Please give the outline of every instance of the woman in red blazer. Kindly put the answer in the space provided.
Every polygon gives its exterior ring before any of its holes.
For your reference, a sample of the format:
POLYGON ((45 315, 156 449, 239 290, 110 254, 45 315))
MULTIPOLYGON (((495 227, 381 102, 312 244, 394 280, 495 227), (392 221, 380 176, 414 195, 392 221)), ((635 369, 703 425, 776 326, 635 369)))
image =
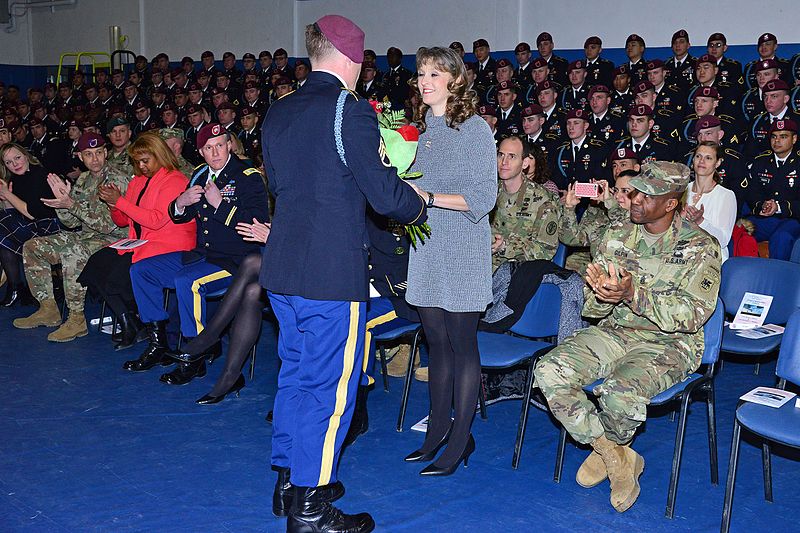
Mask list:
POLYGON ((156 132, 141 135, 128 149, 136 174, 130 182, 124 195, 116 185, 101 185, 100 196, 109 206, 112 218, 117 225, 129 228, 128 238, 147 241, 131 250, 103 249, 93 255, 78 280, 104 300, 120 320, 122 331, 120 341, 115 347, 119 350, 126 348, 145 338, 142 325, 138 318, 136 306, 131 286, 129 272, 131 264, 146 258, 166 253, 191 250, 195 247, 196 225, 194 221, 184 224, 174 224, 167 213, 169 204, 184 191, 188 182, 187 177, 178 170, 178 163, 172 152, 156 132))

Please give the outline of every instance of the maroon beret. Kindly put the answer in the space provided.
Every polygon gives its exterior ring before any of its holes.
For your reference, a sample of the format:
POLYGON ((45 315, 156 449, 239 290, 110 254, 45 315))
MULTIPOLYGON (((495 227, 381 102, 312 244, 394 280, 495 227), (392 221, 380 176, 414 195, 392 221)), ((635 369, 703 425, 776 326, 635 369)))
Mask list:
POLYGON ((797 134, 798 130, 798 125, 794 120, 788 119, 774 121, 771 126, 769 132, 771 133, 775 131, 791 131, 797 134))
POLYGON ((171 111, 176 112, 177 109, 175 105, 170 103, 166 103, 161 107, 160 112, 162 114, 167 111, 171 111))
MULTIPOLYGON (((302 66, 308 67, 308 65, 305 61, 301 59, 297 59, 295 62, 294 67, 295 68, 302 66)), ((362 57, 363 59, 363 54, 362 57)))
POLYGON ((721 41, 725 44, 727 44, 727 40, 724 34, 717 32, 710 35, 707 41, 707 46, 711 44, 711 42, 716 41, 721 41))
POLYGON ((584 61, 579 59, 574 61, 570 63, 569 64, 567 71, 568 72, 579 69, 585 69, 586 67, 585 63, 584 61))
POLYGON ((187 95, 187 90, 181 87, 176 87, 173 92, 173 96, 186 95, 187 95))
POLYGON ((591 98, 594 94, 599 93, 611 94, 611 92, 609 88, 604 85, 600 84, 596 85, 595 85, 589 90, 588 97, 591 98))
POLYGON ((191 104, 186 107, 186 111, 187 115, 193 114, 196 113, 202 113, 203 109, 201 105, 195 104, 191 104))
POLYGON ((209 75, 208 71, 202 69, 197 73, 197 77, 198 79, 202 77, 205 78, 209 77, 209 75))
POLYGON ((156 87, 151 90, 151 95, 156 94, 166 95, 166 89, 163 87, 156 87))
POLYGON ((779 79, 768 81, 761 91, 765 93, 779 91, 789 91, 790 89, 788 85, 783 80, 779 79))
POLYGON ((688 32, 684 29, 680 29, 673 34, 671 42, 674 43, 677 39, 682 38, 686 39, 688 42, 689 40, 688 32))
POLYGON ((639 42, 643 47, 645 46, 645 42, 643 38, 637 34, 632 34, 627 37, 625 44, 627 45, 632 42, 639 42))
POLYGON ((478 71, 477 70, 477 67, 475 63, 473 62, 465 62, 465 66, 466 70, 470 70, 474 72, 478 71))
POLYGON ((542 57, 538 57, 533 61, 532 68, 533 70, 537 69, 542 68, 548 65, 547 61, 543 58, 542 57))
POLYGON ((514 68, 513 67, 512 63, 507 59, 506 58, 502 58, 497 61, 496 66, 497 68, 510 67, 514 68))
POLYGON ((543 91, 544 90, 551 89, 555 91, 557 90, 557 87, 552 81, 548 80, 544 80, 542 83, 537 85, 537 93, 539 93, 543 91))
POLYGON ((206 50, 201 55, 201 59, 203 59, 209 57, 213 57, 213 52, 206 50))
POLYGON ((719 99, 719 93, 716 87, 705 86, 699 88, 699 90, 695 93, 695 97, 706 97, 710 98, 719 99))
POLYGON ((248 59, 256 61, 254 60, 256 59, 255 54, 247 52, 249 53, 245 53, 242 57, 243 60, 248 59))
POLYGON ((240 111, 240 117, 244 117, 257 114, 257 110, 254 108, 248 106, 244 106, 240 111))
POLYGON ((516 46, 514 50, 515 53, 524 52, 529 52, 532 50, 531 49, 530 45, 526 42, 521 42, 516 45, 516 46))
POLYGON ((212 96, 214 96, 225 93, 225 91, 217 87, 214 87, 209 90, 209 94, 212 96))
POLYGON ((141 100, 137 100, 133 107, 134 111, 137 111, 141 109, 146 109, 149 107, 141 100))
POLYGON ((635 85, 633 89, 633 93, 638 94, 650 90, 654 90, 654 86, 650 81, 644 80, 635 85))
POLYGON ((760 45, 764 43, 765 42, 774 41, 777 45, 777 38, 774 34, 770 33, 764 33, 759 37, 758 41, 758 45, 760 45))
POLYGON ((541 106, 537 104, 531 104, 522 109, 521 114, 523 118, 526 117, 542 115, 544 112, 541 106))
POLYGON ((76 127, 80 129, 84 129, 84 126, 83 122, 79 122, 74 120, 72 120, 67 123, 67 127, 76 127))
POLYGON ((374 62, 370 60, 369 60, 362 62, 362 70, 370 69, 375 70, 376 66, 374 62))
POLYGON ((716 127, 721 126, 721 122, 719 118, 713 115, 706 115, 698 120, 695 125, 694 132, 695 137, 699 134, 701 130, 716 127))
POLYGON ((236 107, 230 102, 226 102, 219 103, 221 104, 216 108, 217 111, 226 109, 231 110, 236 110, 236 107))
POLYGON ((567 115, 567 120, 572 119, 580 119, 589 122, 589 115, 585 110, 581 109, 571 109, 567 115))
POLYGON ((6 124, 4 119, 0 118, 0 130, 7 130, 9 129, 7 125, 6 124))
POLYGON ((184 75, 186 74, 184 70, 182 68, 178 67, 174 69, 171 72, 172 77, 176 77, 180 75, 184 75))
POLYGON ((516 87, 513 82, 514 81, 508 80, 507 80, 497 84, 497 90, 499 91, 506 90, 510 90, 516 92, 516 87))
POLYGON ((755 67, 755 72, 760 72, 764 70, 773 69, 777 69, 778 65, 777 61, 773 58, 774 59, 759 60, 755 67))
POLYGON ((120 88, 124 90, 124 89, 131 88, 136 88, 134 85, 127 81, 123 81, 120 85, 120 88))
POLYGON ((202 91, 202 89, 199 83, 195 82, 193 82, 189 84, 188 89, 190 91, 202 91))
POLYGON ((546 41, 553 42, 553 39, 550 33, 546 32, 543 32, 538 35, 536 40, 537 46, 543 42, 546 41))
POLYGON ((194 60, 190 57, 188 56, 184 56, 181 61, 182 66, 183 65, 189 63, 194 64, 194 60))
POLYGON ((250 80, 252 81, 249 81, 245 82, 244 87, 245 90, 252 89, 259 89, 260 87, 258 82, 250 80))
POLYGON ((37 102, 30 105, 30 111, 33 112, 37 111, 37 110, 45 108, 44 107, 44 106, 41 102, 37 102))
POLYGON ((473 42, 473 50, 479 47, 480 47, 484 46, 488 48, 489 46, 488 42, 486 39, 480 38, 482 39, 478 39, 473 42))
POLYGON ((583 48, 584 47, 585 48, 591 45, 596 45, 602 47, 602 41, 599 36, 590 36, 585 40, 583 48))
POLYGON ((278 77, 274 84, 276 87, 282 85, 291 85, 291 81, 288 77, 281 75, 282 76, 278 77))
POLYGON ((717 58, 709 54, 703 54, 697 58, 695 64, 696 66, 701 64, 702 63, 710 63, 714 65, 717 65, 717 58))
POLYGON ((105 141, 104 137, 96 133, 91 132, 87 132, 82 134, 78 141, 77 146, 77 150, 81 151, 92 148, 96 148, 101 147, 105 145, 105 141))
POLYGON ((629 70, 628 65, 624 64, 622 64, 615 68, 614 72, 614 76, 624 75, 628 75, 629 74, 629 70))
POLYGON ((610 157, 611 161, 617 161, 622 160, 633 159, 638 161, 638 158, 636 154, 632 149, 628 148, 618 148, 612 152, 610 157))
POLYGON ((230 57, 234 57, 235 59, 235 55, 231 52, 229 51, 225 51, 227 52, 224 52, 222 57, 225 59, 230 57))
POLYGON ((230 78, 229 74, 225 71, 217 71, 214 76, 216 79, 223 78, 230 78))
POLYGON ((662 60, 658 59, 654 59, 649 61, 646 63, 646 67, 647 71, 665 67, 664 66, 664 64, 662 60))
POLYGON ((489 115, 494 116, 496 113, 496 109, 493 105, 487 104, 488 105, 483 105, 478 107, 477 110, 477 114, 480 115, 489 115))
POLYGON ((209 139, 227 134, 226 128, 217 123, 210 123, 199 130, 197 137, 197 148, 201 150, 209 139))
MULTIPOLYGON (((282 48, 278 48, 274 53, 274 57, 281 56, 288 56, 288 54, 286 50, 282 48)), ((363 59, 363 54, 362 57, 361 59, 363 59)))
MULTIPOLYGON (((340 15, 326 15, 318 20, 316 23, 322 33, 331 43, 336 49, 355 63, 361 63, 363 59, 364 43, 365 36, 363 30, 350 20, 340 15)), ((278 55, 277 50, 275 55, 278 55)))
POLYGON ((628 116, 652 116, 653 112, 652 108, 644 104, 638 104, 640 105, 635 105, 631 107, 629 111, 628 116))

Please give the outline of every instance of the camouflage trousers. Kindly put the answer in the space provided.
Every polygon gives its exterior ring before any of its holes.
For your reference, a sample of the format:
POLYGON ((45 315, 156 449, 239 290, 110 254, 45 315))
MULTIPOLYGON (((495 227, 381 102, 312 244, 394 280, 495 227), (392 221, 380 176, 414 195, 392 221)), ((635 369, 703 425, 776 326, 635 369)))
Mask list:
POLYGON ((698 349, 691 337, 682 338, 669 334, 629 329, 592 326, 577 332, 540 359, 535 368, 536 381, 548 402, 551 412, 577 442, 588 444, 603 435, 615 442, 625 445, 632 439, 636 430, 646 420, 646 408, 652 397, 681 381, 699 366, 702 355, 702 346, 698 349), (582 388, 602 378, 604 382, 594 387, 600 411, 587 396, 582 388))
POLYGON ((61 264, 65 298, 70 311, 83 312, 86 289, 78 283, 77 279, 91 255, 118 239, 108 236, 87 238, 82 232, 63 231, 57 234, 30 239, 23 245, 23 258, 26 276, 32 293, 40 302, 46 299, 54 299, 51 265, 61 264))

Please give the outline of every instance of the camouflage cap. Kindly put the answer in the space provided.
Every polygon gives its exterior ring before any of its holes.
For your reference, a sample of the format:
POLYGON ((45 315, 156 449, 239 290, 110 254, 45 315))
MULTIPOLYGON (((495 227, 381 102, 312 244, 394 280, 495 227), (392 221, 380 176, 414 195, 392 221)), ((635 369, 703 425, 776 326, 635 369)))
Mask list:
POLYGON ((653 161, 642 165, 639 175, 630 178, 629 183, 630 187, 649 195, 656 196, 667 194, 672 192, 680 193, 685 191, 689 182, 690 170, 685 164, 665 161, 653 161))
POLYGON ((181 129, 175 128, 159 128, 159 134, 162 139, 165 140, 172 138, 177 138, 184 141, 184 133, 181 129))

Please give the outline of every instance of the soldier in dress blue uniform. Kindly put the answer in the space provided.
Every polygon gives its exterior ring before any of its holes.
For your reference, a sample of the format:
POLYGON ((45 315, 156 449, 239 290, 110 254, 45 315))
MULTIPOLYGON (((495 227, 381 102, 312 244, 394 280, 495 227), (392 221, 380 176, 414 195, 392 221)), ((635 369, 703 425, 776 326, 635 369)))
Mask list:
MULTIPOLYGON (((168 315, 163 308, 163 288, 174 288, 177 296, 181 332, 185 339, 196 337, 203 329, 206 319, 205 294, 227 288, 244 256, 259 251, 258 245, 243 240, 235 229, 238 222, 252 223, 254 218, 263 222, 269 219, 266 192, 259 170, 247 166, 233 154, 229 134, 221 125, 213 123, 205 126, 198 135, 197 144, 206 164, 196 168, 185 191, 169 205, 168 213, 175 224, 197 221, 197 246, 194 251, 168 253, 141 260, 131 268, 131 281, 142 322, 154 323, 163 334, 168 315)), ((174 371, 161 376, 161 381, 175 385, 187 383, 196 376, 205 374, 205 363, 202 359, 195 363, 179 365, 174 371)))
POLYGON ((486 89, 482 102, 497 106, 499 105, 497 94, 498 88, 501 83, 507 81, 511 83, 515 86, 515 94, 519 95, 523 94, 524 89, 514 80, 514 71, 512 63, 507 58, 502 58, 496 62, 495 73, 495 83, 486 89))
POLYGON ((771 149, 766 151, 755 158, 750 168, 749 178, 755 185, 750 197, 750 206, 755 216, 748 217, 756 226, 755 237, 757 241, 769 240, 769 258, 789 260, 795 240, 800 236, 800 162, 800 155, 794 147, 797 141, 798 123, 789 118, 775 121, 770 127, 769 133, 771 149))
POLYGON ((630 87, 630 78, 628 66, 623 64, 615 68, 613 78, 613 91, 611 95, 611 102, 610 109, 622 115, 627 115, 630 108, 634 103, 634 97, 630 87))
POLYGON ((501 81, 497 86, 497 93, 498 105, 496 110, 497 122, 496 126, 497 132, 497 138, 501 140, 512 135, 518 135, 522 132, 521 123, 521 108, 516 104, 517 94, 517 89, 513 81, 509 80, 501 81))
POLYGON ((532 82, 531 69, 532 71, 531 50, 530 45, 526 42, 519 42, 516 46, 514 50, 518 65, 514 71, 513 77, 515 82, 521 89, 526 90, 532 82))
POLYGON ((382 101, 387 94, 381 82, 377 79, 377 69, 375 63, 370 61, 365 61, 362 65, 361 75, 356 87, 356 92, 364 99, 378 101, 382 101))
POLYGON ((587 182, 591 179, 607 179, 607 162, 609 153, 606 145, 602 141, 590 138, 588 134, 589 126, 589 113, 581 109, 571 111, 567 114, 566 129, 569 140, 560 145, 553 153, 550 165, 552 172, 552 178, 561 190, 566 190, 569 185, 576 181, 587 182))
POLYGON ((544 152, 545 159, 549 161, 549 156, 559 144, 559 139, 551 134, 544 133, 542 129, 545 119, 545 115, 540 105, 533 103, 522 109, 521 113, 522 121, 523 136, 531 146, 537 146, 544 152))
POLYGON ((609 109, 611 102, 610 92, 609 88, 601 84, 597 84, 590 89, 588 97, 591 114, 589 115, 590 129, 590 135, 593 139, 597 139, 607 144, 617 143, 625 134, 625 126, 626 120, 624 115, 614 110, 609 109))
POLYGON ((710 35, 707 42, 707 53, 715 58, 718 69, 716 76, 718 82, 728 84, 740 93, 745 89, 741 63, 737 61, 724 56, 728 48, 725 35, 717 32, 710 35))
POLYGON ((562 57, 557 56, 553 53, 554 47, 554 41, 552 35, 547 32, 542 32, 537 37, 536 41, 539 54, 546 61, 549 68, 549 72, 550 80, 562 87, 568 84, 567 73, 568 61, 562 57))
POLYGON ((758 40, 757 49, 759 57, 749 62, 744 68, 743 77, 745 85, 748 90, 758 87, 756 72, 758 72, 757 67, 760 63, 766 60, 770 60, 774 61, 779 71, 780 78, 790 85, 793 85, 791 69, 789 60, 775 56, 778 46, 777 37, 771 33, 764 33, 759 36, 758 40))
POLYGON ((672 37, 671 44, 673 55, 665 62, 664 67, 666 74, 666 79, 667 83, 677 85, 685 91, 689 89, 694 83, 694 64, 695 58, 689 54, 690 42, 688 33, 684 28, 674 33, 672 37))
POLYGON ((653 161, 674 161, 676 156, 675 145, 668 140, 659 137, 653 133, 654 122, 652 108, 644 104, 640 104, 632 107, 629 112, 627 125, 629 135, 623 139, 616 145, 615 149, 627 148, 633 151, 641 163, 645 163, 653 161))
POLYGON ((627 37, 625 45, 625 49, 628 60, 627 64, 632 85, 647 79, 646 72, 646 61, 643 57, 646 49, 646 45, 644 40, 639 34, 632 34, 627 37))
POLYGON ((715 87, 718 92, 720 100, 720 111, 733 116, 739 113, 742 92, 740 87, 731 85, 729 82, 720 80, 718 75, 719 67, 716 58, 709 54, 704 54, 696 59, 695 64, 695 74, 697 82, 689 91, 687 97, 687 103, 688 109, 693 109, 694 105, 693 101, 694 95, 701 87, 715 87))
POLYGON ((260 84, 256 81, 245 81, 244 86, 243 100, 241 103, 242 108, 248 107, 259 116, 259 120, 263 120, 268 106, 267 102, 261 98, 261 89, 260 84))
POLYGON ((537 95, 542 85, 545 81, 549 81, 551 86, 555 88, 556 93, 560 93, 561 87, 558 83, 551 81, 550 70, 547 61, 540 57, 536 57, 531 64, 531 82, 525 91, 523 100, 525 104, 529 104, 538 103, 537 95))
POLYGON ((261 155, 260 131, 258 127, 260 123, 260 119, 257 111, 253 108, 247 107, 243 107, 240 111, 240 124, 241 130, 237 135, 242 144, 244 152, 248 159, 254 163, 254 166, 259 166, 254 162, 260 161, 261 155))
POLYGON ((410 89, 408 83, 412 76, 411 71, 402 65, 403 53, 399 48, 391 47, 387 51, 387 60, 389 68, 385 72, 381 81, 391 104, 392 110, 403 110, 405 106, 405 101, 408 97, 410 89))
POLYGON ((726 135, 723 145, 739 151, 743 147, 747 128, 745 123, 731 116, 718 111, 719 96, 715 87, 702 87, 695 93, 694 102, 694 112, 686 116, 679 130, 680 136, 680 141, 683 145, 682 150, 687 151, 692 150, 697 143, 695 139, 696 124, 699 120, 707 116, 716 116, 722 124, 726 135))
POLYGON ((496 145, 502 140, 497 129, 498 118, 497 113, 497 109, 494 105, 488 104, 477 106, 476 110, 476 114, 480 116, 489 126, 494 138, 496 145))
POLYGON ((568 112, 574 109, 579 109, 586 110, 588 107, 588 91, 589 87, 585 82, 587 74, 584 61, 582 60, 577 60, 570 63, 568 67, 568 72, 569 84, 562 91, 559 100, 560 105, 563 110, 568 112))
POLYGON ((496 61, 491 57, 489 44, 486 39, 478 39, 473 42, 473 54, 475 55, 477 66, 475 85, 479 86, 485 92, 490 86, 495 84, 496 61))
POLYGON ((688 89, 684 89, 681 85, 668 83, 666 78, 667 74, 664 63, 659 59, 654 59, 647 62, 646 66, 647 70, 647 80, 653 85, 656 95, 654 109, 667 109, 674 113, 676 116, 681 117, 686 114, 686 93, 688 89))
POLYGON ((367 513, 346 516, 329 503, 336 485, 339 454, 352 414, 363 356, 368 288, 367 264, 369 245, 365 216, 366 204, 402 224, 425 222, 426 207, 411 187, 398 179, 395 170, 379 156, 380 139, 373 107, 353 93, 363 59, 364 33, 345 17, 329 14, 306 28, 306 44, 313 69, 304 87, 273 103, 262 127, 263 157, 270 188, 275 197, 275 214, 263 257, 261 279, 281 328, 277 349, 282 360, 275 400, 272 445, 272 466, 279 474, 274 499, 283 502, 292 501, 287 523, 288 532, 346 531, 356 533, 373 531, 374 521, 367 513), (305 157, 297 157, 298 146, 303 147, 305 157))
POLYGON ((657 103, 658 95, 653 85, 647 79, 636 84, 633 90, 636 105, 645 105, 652 109, 653 113, 652 117, 654 124, 652 131, 658 137, 675 142, 679 141, 679 129, 681 121, 681 117, 667 107, 657 108, 657 103))
POLYGON ((769 138, 771 125, 779 120, 790 119, 796 124, 800 123, 800 116, 791 110, 790 103, 789 87, 783 80, 777 79, 766 83, 763 89, 765 111, 758 115, 751 123, 748 141, 744 153, 751 158, 769 149, 770 142, 769 138))
POLYGON ((585 40, 584 47, 586 75, 585 81, 588 86, 603 85, 607 87, 611 87, 613 81, 614 71, 614 64, 610 61, 604 58, 600 57, 602 50, 602 40, 597 36, 591 36, 585 40))
POLYGON ((741 109, 743 117, 747 122, 751 121, 761 113, 765 111, 763 99, 763 87, 770 81, 777 79, 779 78, 778 63, 773 59, 768 59, 757 62, 754 66, 748 64, 748 67, 755 77, 755 85, 745 93, 742 99, 741 105, 741 109))
POLYGON ((563 142, 566 137, 566 129, 565 125, 566 119, 566 112, 557 105, 557 87, 553 81, 546 80, 538 86, 537 101, 542 108, 545 115, 545 120, 542 129, 545 134, 549 134, 563 142))

